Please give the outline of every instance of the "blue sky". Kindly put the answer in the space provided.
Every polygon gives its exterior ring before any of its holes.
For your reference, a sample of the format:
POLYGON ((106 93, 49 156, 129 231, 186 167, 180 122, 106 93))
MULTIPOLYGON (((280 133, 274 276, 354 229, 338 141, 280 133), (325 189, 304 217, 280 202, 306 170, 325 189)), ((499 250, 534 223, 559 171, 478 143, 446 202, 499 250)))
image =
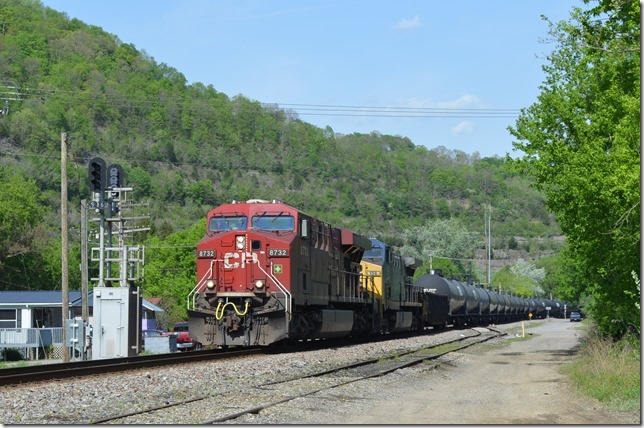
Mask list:
POLYGON ((540 16, 544 15, 554 22, 568 20, 573 7, 588 8, 579 0, 341 0, 174 0, 93 2, 76 0, 41 0, 44 5, 101 28, 182 73, 190 83, 202 82, 231 97, 240 94, 263 103, 271 103, 294 110, 302 120, 343 134, 376 132, 407 137, 415 144, 433 148, 439 146, 487 156, 521 155, 512 151, 512 138, 506 127, 514 124, 518 111, 536 101, 544 75, 541 69, 546 55, 555 45, 542 42, 547 37, 548 25, 540 16), (471 109, 476 109, 489 117, 473 117, 471 109))

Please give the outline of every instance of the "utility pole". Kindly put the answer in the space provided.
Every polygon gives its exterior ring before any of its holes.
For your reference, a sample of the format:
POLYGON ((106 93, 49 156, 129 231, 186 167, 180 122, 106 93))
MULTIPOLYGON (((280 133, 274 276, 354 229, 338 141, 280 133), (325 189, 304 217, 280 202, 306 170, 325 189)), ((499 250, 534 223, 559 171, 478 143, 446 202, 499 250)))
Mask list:
POLYGON ((434 274, 433 265, 433 255, 431 251, 430 252, 429 256, 430 264, 430 273, 434 274))
POLYGON ((69 362, 69 356, 67 348, 66 320, 69 318, 69 302, 68 279, 68 240, 67 191, 67 134, 64 132, 61 133, 61 226, 62 248, 62 315, 63 327, 62 331, 63 351, 63 362, 69 362))
POLYGON ((487 280, 488 284, 491 284, 491 220, 492 208, 490 203, 489 207, 488 226, 488 257, 487 276, 488 274, 487 280))
POLYGON ((484 217, 485 237, 486 265, 486 278, 488 287, 491 287, 491 217, 492 209, 491 204, 486 204, 484 207, 484 217), (487 212, 489 207, 489 213, 487 212))
POLYGON ((487 203, 484 207, 484 234, 485 246, 486 262, 485 266, 486 272, 486 282, 488 287, 490 287, 489 274, 489 264, 487 259, 489 258, 488 253, 489 255, 488 246, 488 240, 487 219, 487 203))

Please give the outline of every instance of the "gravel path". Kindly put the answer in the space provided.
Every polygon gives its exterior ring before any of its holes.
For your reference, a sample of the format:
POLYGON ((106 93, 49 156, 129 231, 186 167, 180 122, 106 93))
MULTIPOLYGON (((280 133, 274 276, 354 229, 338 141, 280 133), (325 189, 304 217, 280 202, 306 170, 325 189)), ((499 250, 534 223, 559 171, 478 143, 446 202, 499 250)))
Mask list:
POLYGON ((569 381, 558 369, 574 359, 576 347, 583 333, 579 329, 579 324, 557 319, 532 322, 537 327, 527 329, 530 340, 509 342, 504 346, 481 346, 450 355, 444 359, 445 364, 436 371, 423 366, 405 369, 388 376, 329 391, 314 397, 299 400, 300 413, 284 418, 289 412, 284 407, 272 409, 270 414, 245 419, 245 423, 266 423, 383 424, 394 425, 407 424, 446 425, 450 424, 539 425, 564 424, 603 425, 631 424, 641 426, 641 412, 619 412, 608 409, 598 401, 578 395, 569 381))

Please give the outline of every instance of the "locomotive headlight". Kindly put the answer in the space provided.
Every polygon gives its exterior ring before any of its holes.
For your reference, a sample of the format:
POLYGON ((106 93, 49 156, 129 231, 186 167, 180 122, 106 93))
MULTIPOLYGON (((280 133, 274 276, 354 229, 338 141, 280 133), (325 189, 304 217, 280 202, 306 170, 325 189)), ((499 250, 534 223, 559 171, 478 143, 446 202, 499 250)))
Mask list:
POLYGON ((255 288, 259 290, 261 290, 264 288, 265 284, 265 280, 263 279, 259 279, 255 281, 255 288))
POLYGON ((214 289, 215 285, 215 281, 212 279, 208 279, 206 283, 207 288, 210 290, 214 289))
POLYGON ((245 247, 246 241, 245 236, 237 236, 236 239, 236 248, 239 250, 243 250, 245 247))

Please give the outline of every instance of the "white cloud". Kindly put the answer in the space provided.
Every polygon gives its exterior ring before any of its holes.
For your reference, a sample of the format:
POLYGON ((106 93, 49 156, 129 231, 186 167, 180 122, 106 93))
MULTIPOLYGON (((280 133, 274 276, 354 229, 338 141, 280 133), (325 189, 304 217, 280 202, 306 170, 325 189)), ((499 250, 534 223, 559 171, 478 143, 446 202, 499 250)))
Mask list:
POLYGON ((395 24, 393 28, 399 30, 407 30, 419 27, 422 25, 421 20, 419 15, 417 14, 414 18, 410 19, 403 19, 399 21, 395 24))
POLYGON ((471 122, 467 121, 462 121, 452 128, 451 131, 452 134, 457 136, 467 134, 472 132, 474 128, 474 126, 471 122))

